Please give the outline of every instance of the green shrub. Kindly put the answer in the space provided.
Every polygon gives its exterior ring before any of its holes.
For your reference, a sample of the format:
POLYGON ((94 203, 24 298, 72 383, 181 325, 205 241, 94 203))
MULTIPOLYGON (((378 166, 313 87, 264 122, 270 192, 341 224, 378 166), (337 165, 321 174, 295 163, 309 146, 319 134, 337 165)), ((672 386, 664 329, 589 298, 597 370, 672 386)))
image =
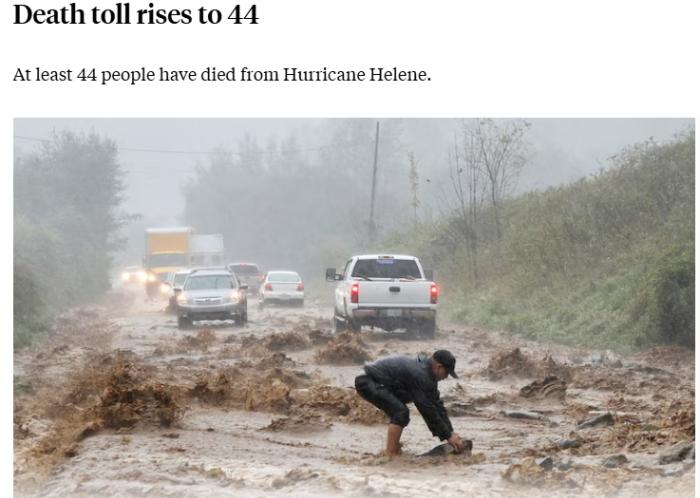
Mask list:
POLYGON ((646 336, 638 341, 640 343, 645 339, 651 343, 659 343, 676 344, 694 349, 694 322, 694 288, 695 284, 694 251, 693 245, 687 245, 669 250, 661 255, 645 276, 640 291, 640 296, 634 314, 636 321, 641 322, 641 327, 646 336))

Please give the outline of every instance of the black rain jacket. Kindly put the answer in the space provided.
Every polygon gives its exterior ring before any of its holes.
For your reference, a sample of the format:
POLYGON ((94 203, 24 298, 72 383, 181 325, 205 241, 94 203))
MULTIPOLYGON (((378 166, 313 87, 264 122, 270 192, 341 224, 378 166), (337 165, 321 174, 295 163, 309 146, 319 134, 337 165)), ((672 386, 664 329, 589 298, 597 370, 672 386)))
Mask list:
POLYGON ((433 374, 431 366, 432 362, 430 358, 420 356, 416 358, 396 355, 365 364, 364 371, 379 384, 383 385, 403 403, 413 402, 433 435, 443 440, 447 439, 453 434, 453 429, 437 388, 437 380, 433 374))

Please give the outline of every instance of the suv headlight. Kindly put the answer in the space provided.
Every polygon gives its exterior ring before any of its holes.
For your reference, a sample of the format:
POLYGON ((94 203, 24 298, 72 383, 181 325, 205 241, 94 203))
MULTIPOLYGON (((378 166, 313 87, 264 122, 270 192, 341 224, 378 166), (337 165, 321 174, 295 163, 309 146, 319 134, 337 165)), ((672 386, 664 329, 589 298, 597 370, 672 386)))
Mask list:
POLYGON ((229 296, 229 301, 233 303, 237 303, 239 301, 240 297, 239 290, 232 290, 229 296))
POLYGON ((177 300, 178 304, 186 304, 187 302, 187 296, 184 292, 180 292, 177 297, 177 300))
POLYGON ((150 282, 155 282, 157 279, 156 275, 151 273, 150 272, 147 276, 147 281, 150 282))

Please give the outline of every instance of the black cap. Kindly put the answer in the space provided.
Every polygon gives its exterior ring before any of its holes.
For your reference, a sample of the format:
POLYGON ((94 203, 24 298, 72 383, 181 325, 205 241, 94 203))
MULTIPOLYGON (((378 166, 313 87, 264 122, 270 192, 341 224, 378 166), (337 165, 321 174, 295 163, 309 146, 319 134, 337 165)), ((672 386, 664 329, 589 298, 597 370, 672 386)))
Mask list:
POLYGON ((446 350, 438 350, 433 353, 432 358, 442 365, 446 370, 448 374, 454 378, 458 378, 454 370, 455 368, 456 360, 454 356, 450 351, 446 350))

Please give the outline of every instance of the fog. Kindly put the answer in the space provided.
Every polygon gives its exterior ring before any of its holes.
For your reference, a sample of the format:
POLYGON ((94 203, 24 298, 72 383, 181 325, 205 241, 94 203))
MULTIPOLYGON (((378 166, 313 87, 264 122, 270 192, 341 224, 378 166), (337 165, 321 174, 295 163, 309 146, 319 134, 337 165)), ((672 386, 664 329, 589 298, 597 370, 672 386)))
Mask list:
MULTIPOLYGON (((268 266, 292 265, 315 272, 321 261, 355 250, 382 249, 366 241, 374 146, 375 119, 19 119, 15 120, 15 158, 27 156, 54 132, 98 133, 99 137, 114 140, 118 150, 117 161, 125 173, 122 211, 141 216, 122 229, 128 240, 126 249, 115 254, 118 265, 138 264, 143 252, 143 228, 189 224, 202 233, 224 233, 227 258, 257 260, 268 266), (206 186, 219 183, 209 191, 213 195, 235 195, 213 210, 209 210, 206 186), (212 164, 228 172, 216 183, 216 175, 198 176, 196 171, 209 169, 212 164), (269 223, 274 215, 282 218, 278 224, 269 223), (226 213, 221 205, 231 206, 231 213, 226 213), (250 169, 264 169, 263 176, 250 169), (231 191, 221 185, 229 181, 231 191), (190 198, 185 194, 189 183, 190 198)), ((692 119, 533 119, 525 137, 525 163, 509 195, 579 180, 609 166, 608 158, 627 146, 652 138, 660 143, 693 126, 692 119)), ((434 221, 449 211, 449 204, 441 202, 449 189, 449 154, 462 127, 462 119, 380 119, 376 211, 379 238, 410 221, 409 153, 414 154, 420 203, 416 214, 421 221, 434 221)))

